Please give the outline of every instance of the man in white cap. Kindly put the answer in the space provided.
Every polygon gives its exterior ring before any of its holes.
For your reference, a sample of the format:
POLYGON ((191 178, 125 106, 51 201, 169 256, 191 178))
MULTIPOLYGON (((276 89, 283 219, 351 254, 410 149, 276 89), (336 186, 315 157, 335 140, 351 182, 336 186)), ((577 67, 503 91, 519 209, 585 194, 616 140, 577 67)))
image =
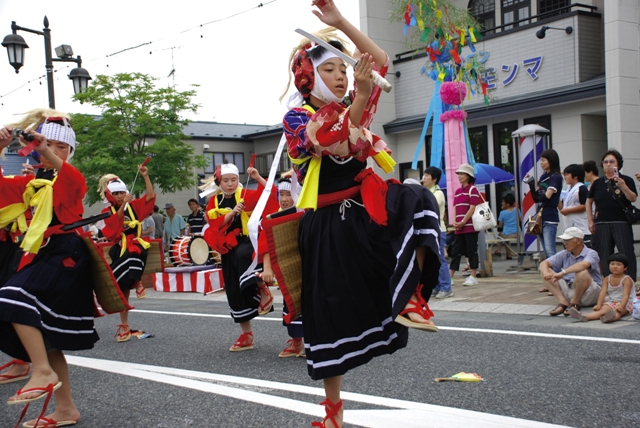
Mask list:
POLYGON ((544 286, 552 292, 559 302, 556 308, 550 311, 550 315, 556 316, 562 313, 568 317, 568 308, 572 307, 579 311, 582 306, 592 306, 596 304, 601 288, 602 278, 599 266, 599 257, 596 251, 589 248, 583 243, 584 234, 578 227, 568 227, 560 237, 564 241, 565 249, 548 258, 541 263, 539 269, 544 282, 544 286))

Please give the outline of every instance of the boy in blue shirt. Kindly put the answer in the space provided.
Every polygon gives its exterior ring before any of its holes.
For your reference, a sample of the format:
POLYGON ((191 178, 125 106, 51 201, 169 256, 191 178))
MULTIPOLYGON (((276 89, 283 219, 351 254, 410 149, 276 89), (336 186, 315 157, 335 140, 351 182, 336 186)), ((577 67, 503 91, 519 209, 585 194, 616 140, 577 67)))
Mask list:
MULTIPOLYGON (((517 223, 521 216, 518 209, 515 208, 515 196, 510 193, 503 196, 502 201, 501 209, 498 220, 498 228, 502 228, 502 232, 498 235, 505 239, 512 239, 517 238, 517 223)), ((494 254, 500 257, 502 248, 502 242, 497 242, 497 248, 494 254)), ((506 258, 508 260, 512 259, 507 249, 506 258)), ((509 247, 509 242, 505 244, 509 247)))

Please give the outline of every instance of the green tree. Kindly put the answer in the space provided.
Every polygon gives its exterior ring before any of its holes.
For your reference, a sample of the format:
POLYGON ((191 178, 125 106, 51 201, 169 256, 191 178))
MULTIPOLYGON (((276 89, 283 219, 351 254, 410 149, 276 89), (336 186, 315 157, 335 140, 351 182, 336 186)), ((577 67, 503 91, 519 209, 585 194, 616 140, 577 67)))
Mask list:
MULTIPOLYGON (((172 88, 157 88, 151 76, 139 73, 123 73, 112 76, 98 75, 86 92, 74 95, 75 100, 97 107, 101 111, 100 116, 77 114, 72 115, 72 122, 77 134, 78 144, 73 163, 86 177, 88 188, 86 202, 91 205, 99 201, 100 197, 96 191, 99 179, 102 175, 110 173, 118 175, 130 187, 137 171, 137 167, 148 156, 152 157, 149 167, 149 175, 157 192, 170 193, 193 187, 198 181, 194 169, 206 166, 205 158, 194 153, 193 146, 185 142, 189 137, 182 132, 189 121, 180 117, 183 112, 197 112, 198 105, 191 102, 196 90, 178 92, 172 88)), ((144 180, 138 179, 132 192, 138 194, 144 191, 144 180)))

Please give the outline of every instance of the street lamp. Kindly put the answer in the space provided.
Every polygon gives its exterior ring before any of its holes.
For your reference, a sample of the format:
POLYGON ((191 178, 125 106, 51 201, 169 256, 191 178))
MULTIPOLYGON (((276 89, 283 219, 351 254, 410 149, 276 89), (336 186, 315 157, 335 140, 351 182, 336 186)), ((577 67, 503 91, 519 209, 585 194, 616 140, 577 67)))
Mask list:
POLYGON ((10 63, 18 74, 24 62, 24 51, 28 46, 22 37, 16 33, 20 30, 44 36, 45 42, 45 64, 48 87, 49 107, 55 110, 54 82, 53 77, 53 62, 74 62, 78 64, 78 67, 72 70, 68 76, 73 81, 74 89, 74 93, 80 93, 87 89, 88 83, 91 77, 87 70, 81 67, 82 64, 81 57, 74 58, 71 46, 65 44, 55 49, 59 58, 52 58, 51 35, 48 18, 45 16, 43 21, 44 27, 43 31, 34 30, 18 26, 14 20, 11 26, 12 34, 6 36, 1 44, 6 47, 10 63))
POLYGON ((536 36, 538 39, 542 39, 546 37, 546 32, 548 29, 559 30, 563 31, 567 34, 570 35, 573 31, 573 27, 569 26, 565 28, 559 28, 547 26, 542 26, 541 29, 536 32, 536 36))

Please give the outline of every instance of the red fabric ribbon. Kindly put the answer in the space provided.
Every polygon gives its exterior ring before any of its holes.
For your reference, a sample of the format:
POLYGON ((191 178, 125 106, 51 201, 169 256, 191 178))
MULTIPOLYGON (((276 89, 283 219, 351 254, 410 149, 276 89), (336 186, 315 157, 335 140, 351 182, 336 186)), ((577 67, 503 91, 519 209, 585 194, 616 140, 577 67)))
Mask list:
POLYGON ((372 168, 367 168, 360 172, 355 178, 355 182, 361 182, 361 188, 360 192, 366 210, 373 221, 377 224, 382 226, 386 226, 388 221, 388 216, 386 208, 386 199, 388 188, 387 184, 374 172, 372 168))

